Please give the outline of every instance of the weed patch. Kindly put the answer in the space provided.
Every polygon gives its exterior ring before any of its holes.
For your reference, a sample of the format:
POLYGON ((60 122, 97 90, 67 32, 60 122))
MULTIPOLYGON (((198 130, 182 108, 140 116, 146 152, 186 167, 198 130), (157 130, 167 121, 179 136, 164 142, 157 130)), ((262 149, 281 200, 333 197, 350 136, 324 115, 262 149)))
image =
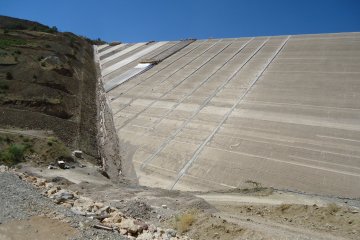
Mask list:
POLYGON ((190 212, 192 213, 186 213, 175 217, 175 227, 179 232, 183 233, 188 231, 191 226, 194 222, 195 221, 195 217, 194 213, 190 212))
POLYGON ((24 40, 18 39, 0 39, 0 48, 6 48, 12 46, 24 45, 28 43, 24 40))
POLYGON ((11 166, 15 165, 19 163, 23 160, 24 156, 24 153, 27 147, 27 146, 20 144, 11 144, 10 146, 0 151, 0 162, 6 165, 11 166))

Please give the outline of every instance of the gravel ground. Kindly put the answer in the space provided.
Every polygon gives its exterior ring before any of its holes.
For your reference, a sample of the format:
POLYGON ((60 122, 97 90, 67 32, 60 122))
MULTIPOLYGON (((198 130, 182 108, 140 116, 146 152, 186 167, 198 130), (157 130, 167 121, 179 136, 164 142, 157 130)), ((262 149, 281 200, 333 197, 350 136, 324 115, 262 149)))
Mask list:
POLYGON ((7 222, 16 220, 27 219, 32 216, 46 215, 46 216, 59 219, 69 223, 72 227, 77 229, 80 233, 80 235, 72 239, 76 240, 87 239, 127 239, 117 233, 108 232, 108 231, 94 229, 92 226, 98 222, 95 221, 82 216, 76 215, 69 210, 59 205, 54 204, 51 200, 41 195, 41 193, 31 185, 21 180, 15 175, 6 172, 0 174, 0 223, 3 224, 7 222))

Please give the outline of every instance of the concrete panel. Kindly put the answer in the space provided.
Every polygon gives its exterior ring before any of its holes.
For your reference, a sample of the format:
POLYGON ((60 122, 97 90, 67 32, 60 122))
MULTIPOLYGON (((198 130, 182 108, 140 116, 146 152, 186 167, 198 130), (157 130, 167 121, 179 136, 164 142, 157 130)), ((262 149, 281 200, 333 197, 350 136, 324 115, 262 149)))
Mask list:
POLYGON ((101 72, 103 76, 105 76, 114 71, 138 59, 151 52, 167 43, 168 42, 159 42, 148 47, 139 52, 135 53, 127 58, 123 60, 105 68, 103 68, 101 72))
POLYGON ((127 44, 121 44, 114 46, 107 49, 103 51, 98 54, 101 60, 102 59, 104 58, 104 55, 108 54, 112 55, 109 53, 116 52, 118 50, 123 48, 127 46, 127 44))
POLYGON ((105 66, 106 66, 106 62, 107 63, 126 54, 137 49, 138 48, 143 46, 147 44, 148 43, 137 43, 125 49, 124 50, 110 56, 105 59, 103 59, 100 63, 100 67, 105 66))

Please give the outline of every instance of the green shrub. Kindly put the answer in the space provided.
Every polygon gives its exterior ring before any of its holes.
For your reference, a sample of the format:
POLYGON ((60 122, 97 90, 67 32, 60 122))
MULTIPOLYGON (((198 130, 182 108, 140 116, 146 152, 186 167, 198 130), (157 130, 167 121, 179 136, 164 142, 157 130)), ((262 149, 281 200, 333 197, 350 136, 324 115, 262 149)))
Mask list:
POLYGON ((12 74, 9 72, 7 72, 6 75, 6 79, 8 80, 12 80, 13 78, 12 74))
POLYGON ((11 46, 21 45, 25 45, 27 42, 25 40, 19 39, 0 39, 0 48, 5 48, 11 46))
POLYGON ((29 30, 34 31, 38 31, 38 27, 37 26, 33 26, 29 28, 29 30))
POLYGON ((55 26, 52 27, 47 29, 43 32, 52 33, 57 33, 58 32, 58 28, 55 26))
POLYGON ((9 86, 5 83, 1 81, 0 84, 0 90, 8 90, 9 88, 9 86))
POLYGON ((21 162, 23 159, 26 148, 24 145, 20 144, 13 144, 8 147, 8 148, 1 151, 0 154, 0 162, 2 162, 9 166, 11 166, 21 162))

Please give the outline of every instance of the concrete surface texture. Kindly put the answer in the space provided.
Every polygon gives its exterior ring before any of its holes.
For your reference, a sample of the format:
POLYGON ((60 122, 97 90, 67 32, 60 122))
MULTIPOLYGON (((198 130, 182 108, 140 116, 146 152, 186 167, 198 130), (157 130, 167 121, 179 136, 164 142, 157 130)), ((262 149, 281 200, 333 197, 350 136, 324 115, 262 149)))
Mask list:
MULTIPOLYGON (((129 79, 107 93, 118 135, 120 139, 133 145, 136 149, 132 159, 140 184, 170 189, 203 191, 217 189, 244 187, 249 180, 279 189, 284 189, 344 197, 360 197, 360 108, 360 33, 325 34, 227 39, 196 40, 146 71, 129 79)), ((144 58, 160 54, 179 42, 162 42, 158 43, 125 44, 121 46, 101 46, 97 48, 97 58, 102 70, 104 84, 134 67, 144 58)))

